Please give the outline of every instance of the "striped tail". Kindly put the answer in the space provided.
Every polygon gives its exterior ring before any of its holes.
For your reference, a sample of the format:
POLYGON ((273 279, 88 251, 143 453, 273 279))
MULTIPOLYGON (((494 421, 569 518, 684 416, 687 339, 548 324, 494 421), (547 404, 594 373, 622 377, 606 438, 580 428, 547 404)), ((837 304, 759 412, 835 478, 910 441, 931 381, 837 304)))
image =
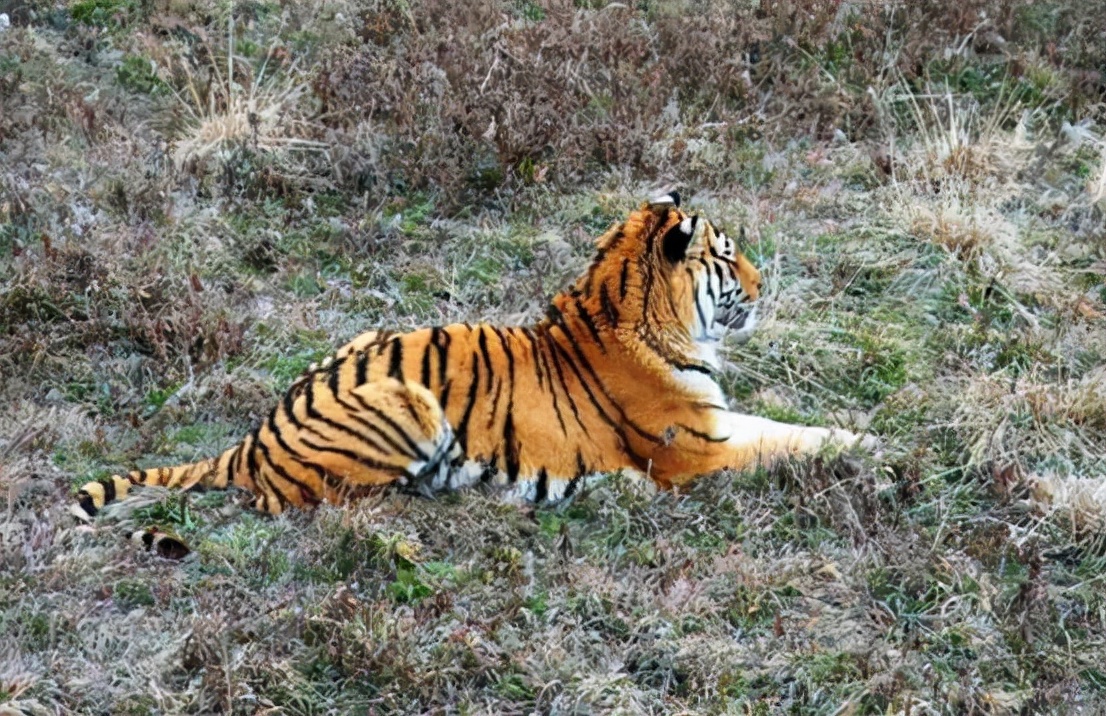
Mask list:
MULTIPOLYGON (((227 489, 228 485, 241 483, 237 476, 247 472, 238 468, 238 459, 247 444, 243 443, 226 450, 219 457, 170 468, 157 468, 133 471, 125 476, 115 475, 85 484, 77 493, 77 504, 72 511, 79 517, 86 520, 96 515, 106 504, 125 498, 132 486, 161 486, 184 490, 199 486, 206 489, 227 489)), ((247 483, 238 486, 252 489, 252 481, 246 478, 247 483)))

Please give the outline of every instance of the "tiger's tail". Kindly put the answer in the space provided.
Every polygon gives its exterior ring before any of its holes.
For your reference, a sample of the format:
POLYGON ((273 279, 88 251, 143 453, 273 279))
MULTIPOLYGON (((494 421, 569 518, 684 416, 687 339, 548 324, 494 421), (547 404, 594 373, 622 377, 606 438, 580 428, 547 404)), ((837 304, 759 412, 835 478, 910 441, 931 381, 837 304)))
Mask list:
MULTIPOLYGON (((115 475, 87 483, 77 492, 77 503, 73 512, 79 517, 86 520, 94 516, 109 503, 124 499, 133 486, 158 486, 186 490, 199 486, 205 489, 226 489, 237 482, 236 476, 245 472, 237 469, 238 459, 246 445, 242 443, 228 449, 217 457, 170 468, 163 467, 132 471, 125 476, 115 475)), ((248 489, 251 485, 239 485, 248 489)))

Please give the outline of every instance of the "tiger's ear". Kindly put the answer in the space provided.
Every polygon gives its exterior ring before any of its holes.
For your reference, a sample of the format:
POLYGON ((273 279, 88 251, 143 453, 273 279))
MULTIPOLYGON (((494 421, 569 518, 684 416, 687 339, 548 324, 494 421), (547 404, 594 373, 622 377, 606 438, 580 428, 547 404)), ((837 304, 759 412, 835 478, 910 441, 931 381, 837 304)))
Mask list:
POLYGON ((675 263, 683 260, 686 256, 688 248, 694 238, 698 215, 686 217, 680 222, 667 231, 662 241, 664 255, 670 262, 675 263))
POLYGON ((650 209, 658 213, 662 210, 669 208, 679 208, 681 202, 681 198, 678 192, 673 191, 666 194, 652 198, 647 203, 650 209))

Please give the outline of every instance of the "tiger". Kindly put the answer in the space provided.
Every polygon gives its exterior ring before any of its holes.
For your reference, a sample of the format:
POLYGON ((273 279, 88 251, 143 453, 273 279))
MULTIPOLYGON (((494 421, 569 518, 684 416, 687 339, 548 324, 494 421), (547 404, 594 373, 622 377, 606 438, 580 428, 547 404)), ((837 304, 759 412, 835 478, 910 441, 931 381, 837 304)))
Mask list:
MULTIPOLYGON (((405 332, 371 331, 354 338, 323 363, 306 370, 244 440, 214 458, 170 468, 143 469, 85 484, 78 493, 76 509, 89 518, 136 486, 247 490, 256 510, 276 515, 290 508, 346 503, 381 485, 393 485, 429 496, 486 481, 500 486, 521 501, 547 505, 571 498, 589 476, 620 471, 644 477, 663 489, 681 488, 697 477, 727 469, 739 471, 786 456, 815 452, 828 443, 851 446, 861 439, 845 429, 793 425, 731 411, 719 383, 722 340, 727 333, 746 339, 755 326, 763 278, 745 253, 744 227, 735 240, 708 219, 682 211, 678 192, 647 201, 599 237, 591 265, 572 285, 552 298, 541 321, 521 326, 460 323, 405 332)), ((149 531, 140 537, 149 546, 162 536, 149 531)))

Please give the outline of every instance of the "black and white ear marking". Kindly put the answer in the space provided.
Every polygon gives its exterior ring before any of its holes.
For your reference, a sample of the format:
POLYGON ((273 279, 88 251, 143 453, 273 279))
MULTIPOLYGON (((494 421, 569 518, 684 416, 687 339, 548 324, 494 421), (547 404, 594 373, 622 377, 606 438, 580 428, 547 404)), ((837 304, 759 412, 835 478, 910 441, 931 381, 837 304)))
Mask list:
POLYGON ((681 198, 678 192, 673 191, 666 194, 651 199, 649 203, 654 206, 672 206, 679 209, 681 198))
POLYGON ((719 242, 720 240, 723 255, 731 256, 735 254, 735 242, 723 232, 718 235, 719 242))
POLYGON ((675 263, 684 259, 688 248, 695 234, 695 227, 698 221, 698 216, 688 216, 666 233, 662 243, 665 257, 671 262, 675 263))

